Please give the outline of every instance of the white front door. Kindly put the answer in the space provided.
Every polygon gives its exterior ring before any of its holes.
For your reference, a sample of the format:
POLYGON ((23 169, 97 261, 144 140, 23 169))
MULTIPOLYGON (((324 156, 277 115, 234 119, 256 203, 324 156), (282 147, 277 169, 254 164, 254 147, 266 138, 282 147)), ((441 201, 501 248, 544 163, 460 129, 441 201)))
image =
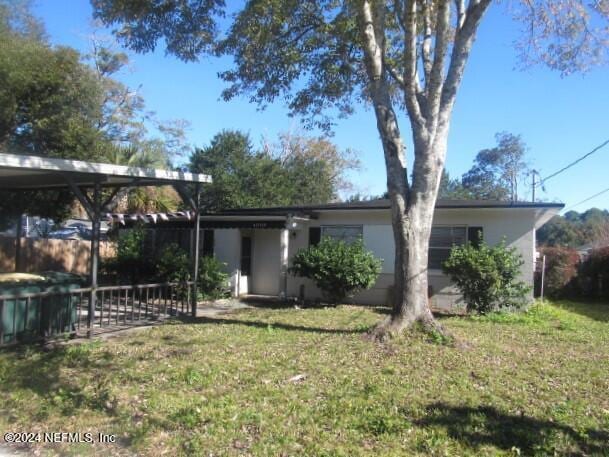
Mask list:
POLYGON ((252 260, 252 266, 250 274, 250 293, 262 295, 278 295, 280 283, 280 230, 266 229, 259 229, 254 231, 253 239, 252 260))

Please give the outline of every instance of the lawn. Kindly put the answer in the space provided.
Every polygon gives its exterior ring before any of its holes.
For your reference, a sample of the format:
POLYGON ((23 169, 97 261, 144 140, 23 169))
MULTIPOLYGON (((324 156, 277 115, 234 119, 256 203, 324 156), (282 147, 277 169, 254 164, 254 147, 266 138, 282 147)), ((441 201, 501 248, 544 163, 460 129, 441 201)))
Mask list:
POLYGON ((562 302, 535 306, 526 314, 442 318, 443 323, 463 344, 449 346, 417 333, 383 344, 369 342, 362 337, 366 330, 381 318, 386 309, 350 306, 322 309, 254 309, 212 319, 172 323, 101 342, 92 342, 46 351, 31 347, 0 351, 0 430, 5 431, 52 432, 86 432, 116 434, 116 444, 89 444, 33 445, 39 449, 63 454, 224 455, 333 455, 609 455, 609 306, 562 302))

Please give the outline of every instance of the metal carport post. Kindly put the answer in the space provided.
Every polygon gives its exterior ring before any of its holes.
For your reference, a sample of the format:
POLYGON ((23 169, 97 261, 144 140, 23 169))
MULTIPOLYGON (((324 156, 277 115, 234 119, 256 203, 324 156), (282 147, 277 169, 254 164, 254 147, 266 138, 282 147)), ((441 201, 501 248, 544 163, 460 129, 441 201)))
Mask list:
POLYGON ((193 271, 192 275, 193 279, 193 289, 191 299, 191 313, 192 317, 196 317, 197 309, 197 297, 198 287, 197 289, 199 270, 200 232, 200 185, 197 181, 194 186, 194 190, 193 195, 190 195, 185 185, 181 184, 174 184, 173 186, 181 197, 184 203, 188 205, 193 211, 194 215, 194 245, 191 250, 191 258, 193 271))

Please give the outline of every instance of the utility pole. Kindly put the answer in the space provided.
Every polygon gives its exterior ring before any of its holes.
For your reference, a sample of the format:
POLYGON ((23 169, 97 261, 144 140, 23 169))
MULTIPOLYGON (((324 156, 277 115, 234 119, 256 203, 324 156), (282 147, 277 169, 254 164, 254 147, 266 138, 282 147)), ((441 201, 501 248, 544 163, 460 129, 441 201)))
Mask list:
POLYGON ((532 202, 535 202, 536 196, 536 189, 537 185, 536 176, 539 176, 539 174, 537 170, 533 170, 531 171, 532 179, 532 202))

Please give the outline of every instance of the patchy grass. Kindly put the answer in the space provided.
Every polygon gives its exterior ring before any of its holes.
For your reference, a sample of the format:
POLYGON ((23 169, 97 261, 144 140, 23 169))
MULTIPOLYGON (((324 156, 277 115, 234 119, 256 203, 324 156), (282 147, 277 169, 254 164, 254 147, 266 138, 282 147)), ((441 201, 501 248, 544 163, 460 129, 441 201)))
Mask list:
POLYGON ((0 351, 0 427, 1 431, 116 433, 116 444, 89 444, 33 445, 54 453, 70 454, 217 455, 317 455, 609 455, 609 306, 564 302, 536 305, 524 314, 445 318, 441 321, 456 337, 469 343, 467 349, 432 342, 428 336, 412 334, 382 345, 366 341, 361 334, 380 319, 382 310, 351 306, 323 309, 257 309, 211 319, 165 325, 107 341, 72 345, 46 352, 32 347, 0 351))

